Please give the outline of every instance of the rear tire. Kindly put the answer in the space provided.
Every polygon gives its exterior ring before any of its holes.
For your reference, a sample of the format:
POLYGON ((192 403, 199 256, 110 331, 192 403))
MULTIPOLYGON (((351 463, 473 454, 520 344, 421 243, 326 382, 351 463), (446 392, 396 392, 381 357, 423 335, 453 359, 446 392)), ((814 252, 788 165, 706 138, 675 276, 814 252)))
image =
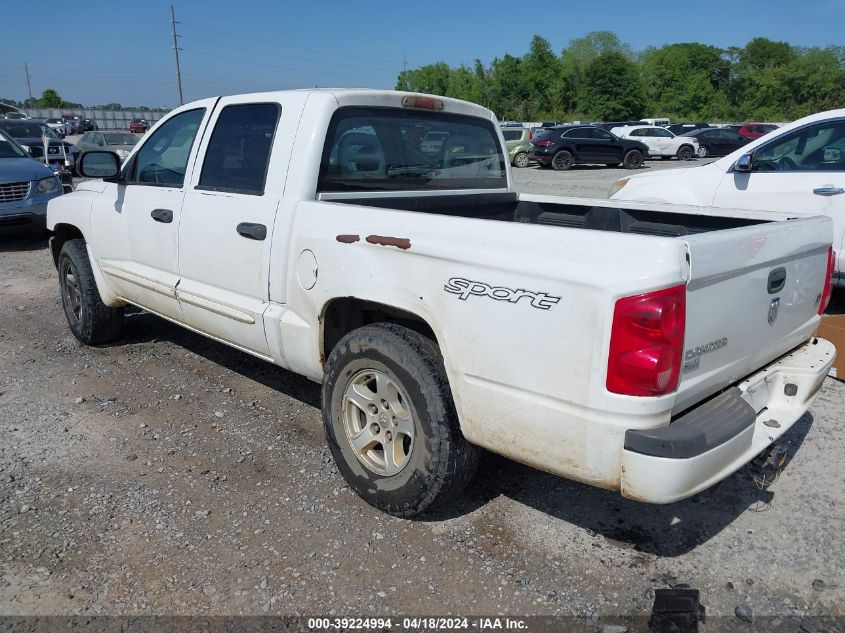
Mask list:
POLYGON ((638 150, 632 149, 626 153, 623 162, 623 166, 627 169, 636 169, 642 166, 644 158, 642 153, 638 150))
POLYGON ((513 161, 513 165, 518 168, 525 168, 529 166, 530 161, 527 153, 521 152, 514 157, 513 161))
POLYGON ((341 339, 329 355, 322 385, 322 413, 327 442, 340 472, 352 489, 368 503, 382 511, 398 517, 411 517, 460 494, 475 476, 481 450, 465 440, 461 432, 439 348, 433 341, 412 330, 395 324, 381 323, 358 328, 341 339))
POLYGON ((119 337, 122 331, 124 308, 110 308, 103 303, 97 288, 84 240, 74 239, 64 243, 58 258, 58 267, 62 304, 71 331, 78 340, 87 345, 95 345, 109 342, 119 337))
POLYGON ((678 160, 684 161, 688 161, 692 159, 694 155, 694 152, 692 147, 688 145, 684 145, 679 148, 677 152, 677 156, 678 160))
POLYGON ((572 154, 566 150, 561 150, 554 155, 551 163, 554 170, 559 171, 565 171, 570 169, 574 163, 572 154))

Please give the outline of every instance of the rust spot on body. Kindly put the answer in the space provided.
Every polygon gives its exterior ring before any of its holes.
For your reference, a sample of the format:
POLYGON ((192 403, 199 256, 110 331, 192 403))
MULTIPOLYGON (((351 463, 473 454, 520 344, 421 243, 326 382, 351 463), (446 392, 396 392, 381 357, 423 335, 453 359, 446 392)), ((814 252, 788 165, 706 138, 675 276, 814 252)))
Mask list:
POLYGON ((407 250, 412 246, 409 238, 400 238, 387 236, 369 235, 366 239, 367 242, 371 244, 396 247, 402 250, 407 250))
POLYGON ((341 243, 350 244, 360 241, 360 236, 356 234, 342 234, 336 236, 336 240, 341 243))

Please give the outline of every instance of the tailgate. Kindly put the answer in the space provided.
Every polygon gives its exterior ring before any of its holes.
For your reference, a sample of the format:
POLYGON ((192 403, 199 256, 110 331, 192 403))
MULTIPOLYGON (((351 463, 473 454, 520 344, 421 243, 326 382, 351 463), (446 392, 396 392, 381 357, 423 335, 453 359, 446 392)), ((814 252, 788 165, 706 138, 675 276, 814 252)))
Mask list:
POLYGON ((818 323, 818 307, 826 273, 827 257, 832 237, 832 220, 818 216, 691 235, 685 238, 690 260, 690 278, 687 288, 686 324, 683 367, 675 408, 678 412, 748 375, 805 341, 811 336, 818 323))

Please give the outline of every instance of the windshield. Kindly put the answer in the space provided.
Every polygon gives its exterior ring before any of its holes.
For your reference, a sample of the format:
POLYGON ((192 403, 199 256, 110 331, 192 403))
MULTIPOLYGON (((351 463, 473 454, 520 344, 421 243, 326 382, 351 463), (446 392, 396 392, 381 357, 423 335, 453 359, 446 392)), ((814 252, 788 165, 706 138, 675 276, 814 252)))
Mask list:
POLYGON ((0 134, 0 158, 21 158, 29 156, 18 144, 8 138, 1 133, 0 134))
POLYGON ((137 137, 131 134, 123 133, 104 133, 105 143, 108 145, 134 145, 137 141, 137 137))
POLYGON ((44 124, 32 122, 18 121, 4 121, 0 126, 6 132, 13 138, 39 138, 45 134, 52 139, 59 139, 58 135, 51 129, 44 124))
POLYGON ((498 142, 497 132, 491 121, 475 117, 443 113, 391 108, 371 108, 349 107, 339 109, 332 118, 323 151, 318 186, 318 192, 332 192, 356 190, 384 191, 405 190, 486 189, 507 187, 505 160, 498 142))

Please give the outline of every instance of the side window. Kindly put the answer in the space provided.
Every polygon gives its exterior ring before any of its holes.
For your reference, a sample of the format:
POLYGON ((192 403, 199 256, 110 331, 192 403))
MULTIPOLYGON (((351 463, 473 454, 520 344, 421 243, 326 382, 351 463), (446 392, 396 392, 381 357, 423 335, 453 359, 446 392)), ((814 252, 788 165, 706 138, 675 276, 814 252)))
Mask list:
POLYGON ((138 184, 182 187, 189 155, 200 124, 205 114, 205 108, 200 108, 179 113, 168 120, 146 139, 133 161, 128 181, 138 184))
POLYGON ((752 166, 753 171, 777 171, 790 170, 813 171, 845 171, 845 121, 840 120, 807 127, 786 135, 759 148, 753 155, 752 166))
POLYGON ((630 136, 635 137, 640 137, 645 136, 646 129, 634 129, 630 134, 630 136))
POLYGON ((92 142, 92 137, 93 135, 89 133, 85 133, 79 140, 79 144, 86 144, 90 142, 92 142))
POLYGON ((592 128, 592 134, 593 138, 604 140, 611 140, 615 137, 613 135, 605 130, 597 128, 592 128))
POLYGON ((105 144, 104 139, 102 134, 95 134, 94 133, 92 142, 97 145, 102 147, 106 145, 105 144))
POLYGON ((278 103, 255 103, 226 106, 220 113, 206 151, 198 189, 233 192, 254 195, 263 195, 273 140, 281 110, 278 103))
POLYGON ((672 133, 665 129, 661 128, 655 128, 651 130, 653 136, 670 138, 673 137, 672 133))
POLYGON ((506 141, 511 141, 520 140, 522 136, 522 131, 504 130, 503 132, 503 136, 506 141))

